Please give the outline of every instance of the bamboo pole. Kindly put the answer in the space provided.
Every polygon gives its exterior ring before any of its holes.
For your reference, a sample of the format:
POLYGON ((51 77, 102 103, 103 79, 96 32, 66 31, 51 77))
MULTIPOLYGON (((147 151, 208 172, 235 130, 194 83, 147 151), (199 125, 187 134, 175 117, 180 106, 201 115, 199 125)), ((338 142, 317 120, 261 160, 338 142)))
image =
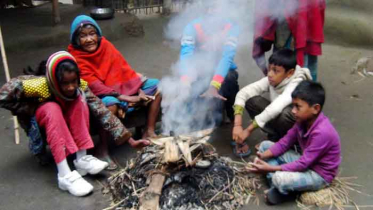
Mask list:
POLYGON ((57 0, 52 0, 52 8, 53 18, 54 24, 59 24, 61 21, 59 6, 59 1, 57 0))
MULTIPOLYGON (((6 77, 7 83, 10 79, 10 75, 7 60, 3 38, 1 28, 1 24, 0 26, 0 42, 1 50, 2 60, 4 67, 4 69, 6 77)), ((19 128, 17 116, 13 116, 14 128, 15 143, 18 144, 20 143, 19 130, 19 128)))

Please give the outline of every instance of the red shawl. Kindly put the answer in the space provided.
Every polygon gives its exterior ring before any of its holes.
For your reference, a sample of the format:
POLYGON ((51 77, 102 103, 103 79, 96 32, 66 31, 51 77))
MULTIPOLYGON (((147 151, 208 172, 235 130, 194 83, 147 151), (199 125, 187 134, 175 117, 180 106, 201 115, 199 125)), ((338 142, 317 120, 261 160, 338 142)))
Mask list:
POLYGON ((68 50, 75 58, 81 73, 81 77, 89 83, 89 87, 95 95, 115 95, 117 94, 132 95, 138 92, 143 82, 142 77, 133 70, 121 54, 109 41, 102 37, 99 47, 94 53, 90 53, 74 48, 71 44, 68 46, 68 50))
MULTIPOLYGON (((304 52, 313 55, 321 55, 321 45, 324 41, 324 35, 323 31, 325 10, 325 0, 257 0, 255 8, 255 26, 254 41, 260 37, 273 42, 275 38, 276 20, 271 17, 271 7, 276 7, 280 4, 284 7, 283 14, 288 24, 290 30, 295 41, 295 46, 297 53, 297 61, 299 65, 303 66, 303 56, 304 52), (295 3, 299 4, 295 8, 295 3)), ((254 45, 253 52, 253 57, 256 57, 261 50, 259 49, 254 49, 259 46, 254 45)))

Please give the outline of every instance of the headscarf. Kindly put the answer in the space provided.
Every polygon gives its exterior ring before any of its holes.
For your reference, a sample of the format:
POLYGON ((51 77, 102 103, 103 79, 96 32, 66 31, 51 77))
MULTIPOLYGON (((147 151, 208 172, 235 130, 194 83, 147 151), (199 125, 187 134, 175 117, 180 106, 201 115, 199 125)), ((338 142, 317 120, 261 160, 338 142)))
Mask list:
POLYGON ((50 56, 48 59, 46 66, 46 76, 48 85, 50 89, 56 97, 56 98, 61 99, 65 101, 70 101, 74 100, 73 98, 69 98, 63 95, 58 84, 57 76, 56 74, 57 68, 60 63, 68 60, 69 61, 73 61, 71 62, 76 63, 76 61, 74 57, 69 53, 65 51, 58 51, 50 56))
POLYGON ((81 23, 93 25, 97 30, 98 35, 101 35, 101 30, 95 21, 92 18, 82 15, 75 18, 71 27, 71 43, 68 47, 68 50, 75 58, 79 67, 82 79, 88 82, 90 88, 94 94, 98 96, 117 95, 123 94, 126 95, 132 95, 137 94, 142 85, 146 79, 146 78, 141 75, 136 73, 117 49, 104 37, 102 37, 96 52, 86 52, 79 47, 72 44, 77 42, 73 41, 78 38, 76 33, 79 28, 81 23))
POLYGON ((96 29, 98 37, 100 38, 102 37, 102 33, 101 29, 95 20, 88 16, 84 15, 78 15, 74 20, 71 26, 70 33, 70 43, 75 47, 79 47, 79 44, 77 35, 78 35, 77 33, 79 29, 86 25, 91 25, 96 29))

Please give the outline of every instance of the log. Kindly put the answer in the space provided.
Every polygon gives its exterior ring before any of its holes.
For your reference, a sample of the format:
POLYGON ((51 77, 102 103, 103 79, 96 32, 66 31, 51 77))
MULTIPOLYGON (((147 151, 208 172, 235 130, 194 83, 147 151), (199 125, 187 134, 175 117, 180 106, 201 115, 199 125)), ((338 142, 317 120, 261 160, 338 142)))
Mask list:
POLYGON ((165 181, 165 175, 161 174, 153 174, 151 178, 151 181, 148 187, 144 192, 140 198, 140 210, 158 210, 159 208, 159 201, 162 191, 163 185, 165 181))
POLYGON ((179 149, 176 141, 174 140, 170 141, 165 142, 164 156, 164 160, 166 163, 170 163, 179 161, 180 160, 179 149))

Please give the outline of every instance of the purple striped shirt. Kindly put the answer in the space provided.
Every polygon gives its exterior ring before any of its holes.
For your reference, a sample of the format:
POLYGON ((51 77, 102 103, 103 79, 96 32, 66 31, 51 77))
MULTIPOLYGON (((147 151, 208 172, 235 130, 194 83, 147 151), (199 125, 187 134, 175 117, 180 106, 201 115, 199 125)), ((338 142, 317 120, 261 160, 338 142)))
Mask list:
POLYGON ((341 147, 339 135, 327 117, 321 112, 306 134, 304 129, 300 124, 296 123, 280 141, 273 145, 270 149, 274 156, 279 156, 283 154, 287 151, 298 141, 299 144, 303 152, 301 157, 296 161, 281 165, 283 171, 301 172, 310 169, 317 173, 329 183, 334 179, 338 172, 338 168, 341 162, 341 147))

